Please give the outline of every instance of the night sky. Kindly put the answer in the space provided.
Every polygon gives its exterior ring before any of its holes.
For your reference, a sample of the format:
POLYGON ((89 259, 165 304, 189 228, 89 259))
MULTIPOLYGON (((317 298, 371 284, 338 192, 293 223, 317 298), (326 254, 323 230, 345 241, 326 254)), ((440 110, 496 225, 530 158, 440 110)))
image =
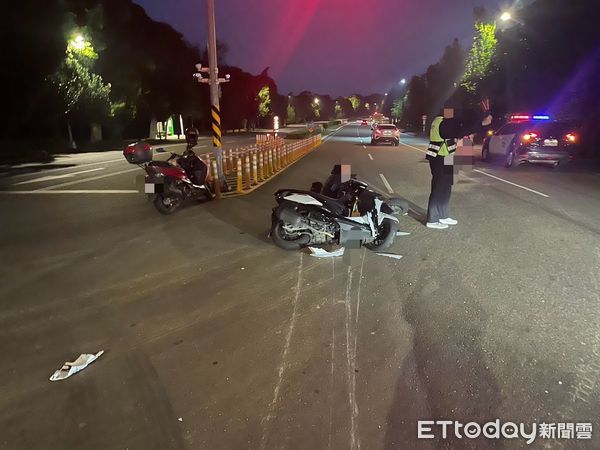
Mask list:
MULTIPOLYGON (((386 92, 402 78, 423 72, 428 65, 438 60, 445 46, 456 36, 466 48, 472 35, 473 6, 485 6, 490 12, 497 13, 506 2, 502 0, 231 0, 216 0, 217 16, 217 37, 231 47, 226 61, 256 75, 269 65, 269 74, 274 78, 282 94, 307 90, 335 96, 354 93, 365 94, 386 92)), ((180 0, 174 3, 161 0, 134 0, 143 7, 153 19, 169 23, 190 41, 203 47, 206 41, 206 26, 205 4, 203 0, 180 0)))

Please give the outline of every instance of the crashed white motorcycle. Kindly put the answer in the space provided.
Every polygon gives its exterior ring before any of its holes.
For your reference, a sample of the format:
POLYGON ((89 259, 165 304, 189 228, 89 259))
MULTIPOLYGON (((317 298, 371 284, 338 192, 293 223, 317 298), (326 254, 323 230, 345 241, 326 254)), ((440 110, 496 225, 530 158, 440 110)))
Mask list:
POLYGON ((352 177, 347 182, 336 182, 336 170, 335 166, 324 190, 328 195, 323 195, 320 183, 314 183, 311 191, 288 189, 280 190, 275 193, 278 206, 273 209, 272 217, 271 238, 278 247, 287 250, 297 250, 303 247, 328 244, 341 245, 351 248, 358 248, 364 246, 374 251, 380 251, 389 248, 394 242, 398 228, 399 220, 396 216, 407 214, 408 206, 404 200, 395 198, 386 198, 368 189, 367 184, 352 177))

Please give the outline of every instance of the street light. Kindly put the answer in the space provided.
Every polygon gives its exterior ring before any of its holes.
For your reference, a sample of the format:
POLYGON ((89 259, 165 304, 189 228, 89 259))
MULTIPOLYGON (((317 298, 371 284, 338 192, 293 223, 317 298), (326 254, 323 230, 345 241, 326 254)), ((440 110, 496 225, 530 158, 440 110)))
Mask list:
POLYGON ((501 20, 505 22, 506 22, 512 19, 512 16, 510 12, 506 11, 501 14, 500 19, 501 20))
POLYGON ((319 98, 315 98, 314 101, 315 104, 319 104, 320 101, 319 98))
POLYGON ((399 83, 403 85, 406 84, 406 79, 404 78, 402 78, 399 83))
POLYGON ((73 39, 72 44, 72 46, 78 50, 82 50, 85 46, 85 41, 84 37, 80 34, 79 34, 73 39))

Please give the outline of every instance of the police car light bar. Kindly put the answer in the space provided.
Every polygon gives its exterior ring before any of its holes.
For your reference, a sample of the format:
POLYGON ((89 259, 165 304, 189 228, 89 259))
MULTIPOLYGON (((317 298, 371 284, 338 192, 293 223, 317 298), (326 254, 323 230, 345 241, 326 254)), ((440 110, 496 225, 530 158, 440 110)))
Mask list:
POLYGON ((510 120, 512 121, 525 120, 523 121, 530 120, 550 120, 550 116, 546 115, 534 115, 516 114, 510 116, 510 120))

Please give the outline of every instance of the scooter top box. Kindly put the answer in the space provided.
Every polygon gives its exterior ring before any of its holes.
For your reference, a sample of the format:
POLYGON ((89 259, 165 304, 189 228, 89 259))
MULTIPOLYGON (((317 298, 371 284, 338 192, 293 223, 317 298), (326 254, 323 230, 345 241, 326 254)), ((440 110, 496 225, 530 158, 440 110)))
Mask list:
POLYGON ((153 156, 153 152, 152 148, 148 143, 144 142, 137 142, 129 145, 125 148, 123 152, 124 156, 129 163, 134 164, 142 164, 147 163, 151 161, 153 156))

